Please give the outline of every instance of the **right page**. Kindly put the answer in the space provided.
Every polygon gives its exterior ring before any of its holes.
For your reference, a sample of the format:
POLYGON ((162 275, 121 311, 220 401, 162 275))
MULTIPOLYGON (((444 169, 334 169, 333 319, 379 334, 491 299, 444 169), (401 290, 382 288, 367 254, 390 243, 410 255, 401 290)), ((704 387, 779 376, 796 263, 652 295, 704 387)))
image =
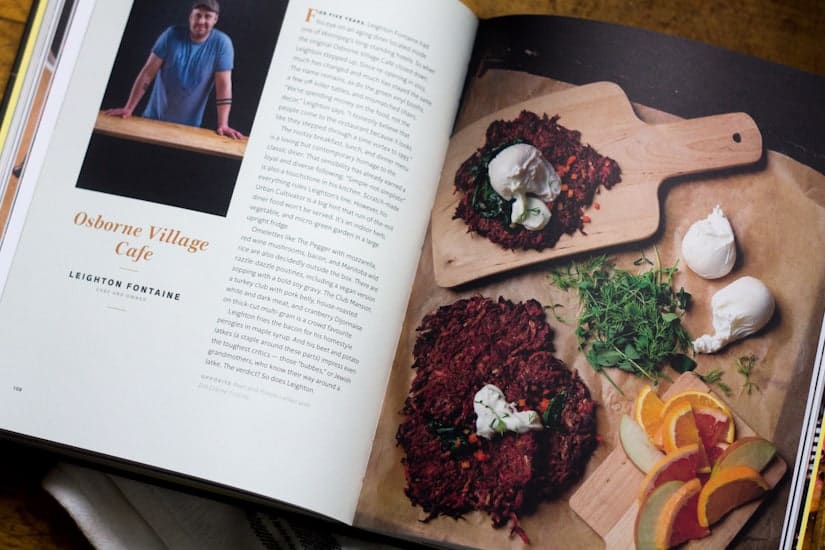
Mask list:
POLYGON ((641 524, 674 545, 685 534, 696 548, 775 548, 779 543, 804 421, 825 302, 825 281, 820 262, 809 260, 825 243, 825 168, 822 145, 814 141, 823 116, 815 108, 825 89, 824 79, 704 45, 624 27, 564 18, 527 16, 486 20, 480 27, 462 111, 444 167, 428 236, 405 321, 359 507, 357 525, 453 544, 487 547, 633 548, 641 524), (645 505, 660 481, 678 481, 679 494, 660 497, 671 507, 645 505), (743 470, 725 471, 715 461, 747 443, 743 470), (631 295, 656 288, 654 314, 630 301, 631 295), (619 429, 625 415, 641 429, 646 446, 619 429), (706 516, 687 519, 677 511, 696 505, 699 496, 706 516), (751 456, 755 447, 775 449, 761 464, 751 456))

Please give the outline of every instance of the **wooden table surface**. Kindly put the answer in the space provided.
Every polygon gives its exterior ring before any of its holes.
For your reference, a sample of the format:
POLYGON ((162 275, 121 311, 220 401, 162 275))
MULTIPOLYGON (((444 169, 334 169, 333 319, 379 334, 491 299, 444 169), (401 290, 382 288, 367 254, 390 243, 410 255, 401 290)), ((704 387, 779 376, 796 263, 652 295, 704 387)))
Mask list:
MULTIPOLYGON (((788 65, 825 76, 825 8, 816 0, 787 0, 783 2, 762 0, 737 0, 696 2, 692 0, 639 0, 631 3, 626 0, 464 0, 482 17, 512 13, 550 13, 624 24, 694 39, 788 65)), ((40 487, 40 481, 54 460, 47 455, 0 442, 0 549, 73 549, 90 548, 88 543, 65 512, 40 487)), ((31 0, 0 0, 0 90, 4 90, 31 5, 31 0)))

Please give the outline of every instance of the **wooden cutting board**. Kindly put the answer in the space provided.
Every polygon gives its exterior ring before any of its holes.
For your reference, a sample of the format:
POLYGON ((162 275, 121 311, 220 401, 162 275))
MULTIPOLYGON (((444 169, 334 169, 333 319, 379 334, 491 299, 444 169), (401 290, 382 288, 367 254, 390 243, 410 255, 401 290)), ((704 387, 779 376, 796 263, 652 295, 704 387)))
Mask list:
POLYGON ((432 230, 435 279, 441 287, 450 287, 518 267, 620 244, 643 240, 654 235, 660 224, 659 188, 663 180, 670 177, 754 163, 762 156, 762 140, 760 132, 752 118, 745 113, 731 113, 654 125, 643 122, 635 114, 628 98, 618 85, 608 82, 598 82, 532 99, 509 107, 478 120, 455 135, 450 144, 432 214, 432 230), (454 191, 454 177, 461 164, 485 143, 486 130, 494 120, 514 120, 522 110, 560 116, 559 125, 580 131, 582 142, 590 144, 601 154, 615 159, 621 168, 621 182, 608 191, 603 189, 597 198, 601 208, 585 211, 592 221, 584 226, 587 234, 564 235, 553 248, 542 251, 509 251, 474 233, 468 233, 465 221, 452 219, 461 196, 454 191))
MULTIPOLYGON (((644 475, 628 458, 619 443, 616 447, 570 498, 570 506, 586 523, 604 539, 606 550, 631 550, 636 546, 633 540, 635 521, 640 506, 637 497, 644 475)), ((731 512, 720 522, 711 527, 711 534, 707 537, 690 543, 680 548, 695 549, 725 548, 757 509, 763 498, 738 507, 731 512)), ((681 391, 692 389, 709 391, 708 387, 693 374, 688 373, 680 376, 663 395, 665 399, 681 391)), ((773 489, 786 472, 787 464, 782 458, 777 456, 761 474, 773 489)), ((756 433, 742 420, 734 414, 736 438, 756 433)))

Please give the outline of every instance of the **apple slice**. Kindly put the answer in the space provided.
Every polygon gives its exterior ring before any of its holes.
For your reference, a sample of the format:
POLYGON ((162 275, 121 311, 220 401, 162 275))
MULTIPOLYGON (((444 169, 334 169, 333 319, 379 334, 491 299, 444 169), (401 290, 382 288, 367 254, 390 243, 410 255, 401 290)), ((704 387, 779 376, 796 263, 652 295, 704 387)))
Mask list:
POLYGON ((686 541, 706 537, 710 532, 708 528, 700 526, 698 521, 697 504, 702 485, 699 479, 695 478, 684 484, 670 496, 662 510, 660 519, 657 523, 655 536, 656 548, 673 548, 686 541))
POLYGON ((757 436, 750 436, 740 438, 727 447, 720 455, 714 465, 712 475, 724 468, 741 465, 748 466, 760 473, 776 454, 776 446, 772 442, 757 436))
POLYGON ((665 455, 653 445, 648 436, 641 426, 634 421, 627 415, 623 415, 620 420, 619 431, 619 438, 623 449, 632 463, 644 473, 649 472, 652 467, 665 455))
POLYGON ((657 529, 662 513, 670 498, 683 486, 685 482, 676 480, 672 480, 664 483, 655 489, 641 501, 635 524, 634 535, 637 550, 651 550, 659 548, 656 544, 657 529))

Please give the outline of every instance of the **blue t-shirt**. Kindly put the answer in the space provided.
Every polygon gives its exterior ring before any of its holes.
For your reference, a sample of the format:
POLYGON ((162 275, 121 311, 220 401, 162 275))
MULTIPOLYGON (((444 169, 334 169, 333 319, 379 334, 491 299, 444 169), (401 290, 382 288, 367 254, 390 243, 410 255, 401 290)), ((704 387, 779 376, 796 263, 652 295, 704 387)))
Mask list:
POLYGON ((168 27, 158 38, 152 52, 164 61, 158 72, 146 107, 143 113, 144 117, 200 127, 209 95, 214 85, 214 72, 233 70, 234 52, 231 40, 226 34, 213 28, 205 42, 195 43, 190 40, 188 26, 180 26, 168 27))

